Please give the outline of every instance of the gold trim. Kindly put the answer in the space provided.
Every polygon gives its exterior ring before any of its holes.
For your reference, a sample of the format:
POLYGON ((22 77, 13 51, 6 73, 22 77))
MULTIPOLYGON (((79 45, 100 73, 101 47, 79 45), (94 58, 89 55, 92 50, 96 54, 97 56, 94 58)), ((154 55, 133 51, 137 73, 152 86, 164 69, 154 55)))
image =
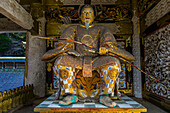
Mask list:
MULTIPOLYGON (((89 28, 93 27, 94 25, 95 24, 91 25, 90 24, 89 28)), ((80 25, 81 27, 85 27, 85 25, 80 25)))
POLYGON ((41 113, 45 112, 43 113, 48 112, 52 112, 56 113, 57 112, 76 112, 81 110, 81 112, 100 112, 98 113, 108 112, 113 113, 114 110, 114 113, 132 113, 132 112, 134 113, 147 112, 147 109, 144 107, 138 109, 132 108, 63 108, 65 109, 61 108, 45 108, 35 107, 34 110, 34 112, 43 112, 41 113))
POLYGON ((49 73, 52 69, 51 70, 52 64, 53 63, 47 63, 47 70, 49 73))
POLYGON ((0 59, 26 59, 26 57, 0 57, 0 59))
POLYGON ((50 45, 53 49, 53 43, 54 43, 52 39, 48 40, 47 41, 47 47, 50 47, 50 45))
POLYGON ((125 94, 129 94, 133 95, 132 90, 133 84, 129 84, 127 81, 127 89, 119 89, 119 91, 125 93, 125 94), (130 86, 131 86, 131 87, 130 88, 130 86))

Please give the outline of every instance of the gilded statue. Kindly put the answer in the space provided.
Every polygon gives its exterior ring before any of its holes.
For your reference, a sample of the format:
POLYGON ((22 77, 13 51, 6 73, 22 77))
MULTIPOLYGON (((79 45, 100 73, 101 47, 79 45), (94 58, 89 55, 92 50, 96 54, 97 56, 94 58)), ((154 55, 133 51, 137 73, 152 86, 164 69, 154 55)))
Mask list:
MULTIPOLYGON (((53 70, 54 68, 54 73, 58 76, 61 86, 61 94, 65 98, 58 103, 62 106, 71 104, 77 102, 79 97, 83 97, 85 98, 99 96, 99 102, 109 107, 115 107, 116 103, 110 98, 110 95, 113 94, 118 76, 121 71, 121 65, 119 59, 115 56, 118 56, 132 62, 134 61, 134 57, 129 53, 123 50, 119 49, 116 41, 112 33, 105 26, 99 25, 95 25, 93 22, 97 13, 95 7, 90 5, 84 5, 79 7, 79 15, 83 24, 77 25, 71 25, 64 30, 60 37, 61 40, 58 41, 55 49, 51 50, 44 54, 42 60, 47 62, 51 61, 55 59, 54 65, 53 70), (100 84, 94 84, 93 88, 96 89, 95 85, 100 87, 99 90, 92 90, 92 92, 84 91, 81 84, 76 85, 77 80, 79 75, 82 75, 86 79, 88 79, 94 75, 98 76, 99 74, 100 84), (76 43, 74 43, 68 40, 63 39, 68 39, 83 43, 86 46, 76 43)), ((92 80, 94 83, 97 79, 92 80)))
POLYGON ((3 95, 1 91, 0 92, 0 113, 2 113, 3 109, 3 95))

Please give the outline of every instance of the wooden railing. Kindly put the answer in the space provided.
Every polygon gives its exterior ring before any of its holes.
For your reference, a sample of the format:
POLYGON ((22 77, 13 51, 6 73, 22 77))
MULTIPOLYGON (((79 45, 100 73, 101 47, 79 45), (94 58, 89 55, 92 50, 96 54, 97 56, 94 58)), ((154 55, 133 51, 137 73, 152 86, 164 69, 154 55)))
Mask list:
POLYGON ((0 90, 0 113, 6 112, 11 110, 12 109, 24 104, 28 101, 32 100, 34 96, 33 89, 33 85, 25 85, 27 86, 22 86, 15 89, 10 90, 9 89, 7 93, 6 89, 2 95, 2 93, 0 90))
POLYGON ((25 71, 25 57, 0 57, 0 71, 7 71, 14 72, 21 71, 25 71))

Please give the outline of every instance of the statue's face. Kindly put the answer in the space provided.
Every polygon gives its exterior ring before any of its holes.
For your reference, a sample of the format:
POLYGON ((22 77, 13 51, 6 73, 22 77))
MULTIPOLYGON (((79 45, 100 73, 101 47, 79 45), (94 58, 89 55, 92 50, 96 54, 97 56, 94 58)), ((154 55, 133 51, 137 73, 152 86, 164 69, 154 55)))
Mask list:
POLYGON ((95 18, 93 9, 89 7, 90 8, 84 8, 81 13, 81 20, 83 24, 88 23, 88 24, 92 24, 93 20, 94 22, 94 18, 95 18))

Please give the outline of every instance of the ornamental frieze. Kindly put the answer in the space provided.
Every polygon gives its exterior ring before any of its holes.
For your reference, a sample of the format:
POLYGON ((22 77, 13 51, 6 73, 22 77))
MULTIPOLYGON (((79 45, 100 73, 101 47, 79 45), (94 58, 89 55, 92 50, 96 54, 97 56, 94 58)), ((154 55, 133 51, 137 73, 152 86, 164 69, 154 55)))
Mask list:
POLYGON ((156 1, 154 0, 138 0, 138 4, 139 14, 141 16, 145 14, 152 6, 156 4, 156 1))
POLYGON ((91 4, 93 5, 100 4, 116 4, 114 3, 118 0, 91 0, 91 4))
MULTIPOLYGON (((63 4, 64 5, 83 5, 84 4, 84 0, 60 0, 63 4)), ((55 0, 57 1, 59 0, 55 0)))
POLYGON ((160 83, 159 83, 152 79, 146 76, 146 91, 166 98, 170 98, 169 95, 170 95, 169 88, 169 66, 170 62, 169 61, 170 51, 168 46, 170 43, 169 36, 170 24, 169 24, 153 33, 152 34, 147 36, 144 40, 145 42, 144 46, 145 56, 145 71, 160 81, 160 83))
MULTIPOLYGON (((60 0, 63 4, 64 5, 83 5, 84 4, 84 0, 60 0)), ((114 3, 118 0, 91 0, 91 4, 93 5, 100 4, 116 4, 114 3)), ((59 0, 55 0, 57 1, 59 0)))
MULTIPOLYGON (((99 23, 105 22, 105 23, 109 22, 108 23, 120 21, 130 21, 131 17, 130 8, 127 6, 120 6, 122 7, 116 6, 112 6, 114 5, 106 6, 98 5, 96 6, 98 15, 97 16, 95 20, 96 21, 99 23)), ((49 6, 47 10, 47 21, 53 22, 56 23, 62 23, 63 20, 61 19, 64 19, 64 21, 68 21, 68 19, 70 19, 72 23, 79 23, 80 21, 80 19, 78 15, 78 7, 80 6, 62 6, 64 7, 56 6, 49 6), (67 18, 68 17, 70 18, 67 18)))
POLYGON ((157 21, 165 15, 169 13, 170 11, 170 6, 169 8, 170 4, 169 0, 161 0, 154 8, 149 11, 149 13, 147 13, 145 21, 146 21, 145 25, 148 26, 152 25, 153 23, 157 21))

